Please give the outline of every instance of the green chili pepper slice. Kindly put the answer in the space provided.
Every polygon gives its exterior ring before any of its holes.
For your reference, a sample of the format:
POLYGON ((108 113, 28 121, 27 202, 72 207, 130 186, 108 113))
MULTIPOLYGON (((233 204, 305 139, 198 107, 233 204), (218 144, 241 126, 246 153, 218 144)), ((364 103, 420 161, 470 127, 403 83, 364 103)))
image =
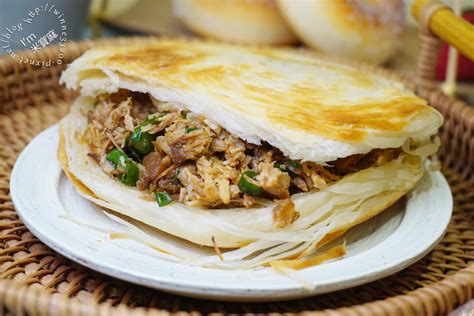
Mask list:
POLYGON ((149 153, 153 150, 153 146, 152 142, 154 139, 156 137, 148 132, 142 132, 142 127, 152 124, 155 124, 160 122, 162 118, 167 113, 162 113, 159 117, 155 117, 151 118, 147 117, 135 130, 133 134, 127 138, 125 142, 125 146, 129 150, 127 150, 134 160, 141 161, 142 157, 149 153))
POLYGON ((173 202, 172 197, 166 192, 155 192, 155 197, 158 204, 161 207, 168 205, 173 202))
POLYGON ((194 131, 200 129, 197 127, 187 127, 189 128, 185 128, 185 132, 186 134, 194 131))
POLYGON ((135 127, 134 133, 128 137, 128 141, 136 141, 140 140, 142 134, 141 127, 137 127, 136 129, 135 127))
POLYGON ((137 127, 132 135, 127 139, 125 144, 132 152, 132 156, 138 155, 143 156, 147 154, 152 151, 153 147, 152 141, 154 137, 150 133, 146 132, 142 132, 140 127, 137 127))
POLYGON ((107 161, 108 160, 116 169, 118 165, 121 164, 121 157, 123 157, 123 162, 125 162, 126 161, 128 157, 126 156, 124 152, 117 148, 115 148, 111 150, 106 157, 107 161))
POLYGON ((119 180, 124 184, 128 186, 134 186, 138 180, 139 176, 139 170, 137 166, 131 161, 130 160, 126 160, 124 170, 125 168, 125 173, 119 176, 119 180))
POLYGON ((112 149, 106 157, 106 159, 116 168, 119 166, 123 166, 125 173, 119 176, 119 180, 126 185, 130 186, 134 186, 138 180, 139 174, 139 170, 137 166, 132 162, 124 152, 117 148, 112 149))
POLYGON ((302 165, 299 163, 295 161, 290 160, 286 160, 286 161, 275 162, 274 165, 274 167, 279 169, 284 172, 291 172, 297 175, 302 168, 302 165))
POLYGON ((127 147, 129 148, 126 148, 126 152, 129 156, 132 159, 137 162, 141 162, 143 158, 143 156, 131 147, 127 147))
POLYGON ((260 195, 263 191, 263 189, 254 182, 255 179, 258 174, 257 172, 250 170, 246 170, 248 171, 243 172, 239 180, 238 185, 239 188, 241 192, 254 196, 256 196, 260 195))

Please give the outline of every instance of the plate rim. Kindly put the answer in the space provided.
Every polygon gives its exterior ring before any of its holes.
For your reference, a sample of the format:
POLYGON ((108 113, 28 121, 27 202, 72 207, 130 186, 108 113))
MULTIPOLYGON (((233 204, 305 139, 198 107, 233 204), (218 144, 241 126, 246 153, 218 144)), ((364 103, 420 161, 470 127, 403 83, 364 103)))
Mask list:
MULTIPOLYGON (((29 220, 27 211, 23 212, 22 198, 18 194, 16 187, 20 185, 20 169, 27 159, 28 152, 32 150, 35 144, 41 140, 51 137, 57 142, 58 136, 56 124, 38 134, 23 150, 15 162, 10 179, 10 192, 16 212, 27 228, 40 240, 55 251, 66 257, 87 267, 104 274, 133 283, 177 294, 201 298, 208 298, 216 300, 251 301, 267 301, 293 299, 311 296, 339 290, 363 284, 388 276, 401 270, 420 259, 432 250, 443 237, 448 227, 452 213, 453 203, 452 195, 449 185, 440 171, 431 174, 440 184, 448 189, 449 195, 443 198, 449 198, 448 204, 450 205, 449 216, 446 216, 443 227, 433 239, 426 245, 417 250, 415 254, 385 268, 381 266, 378 270, 373 270, 366 273, 353 274, 348 276, 341 275, 335 280, 318 285, 316 290, 306 290, 298 283, 289 281, 287 287, 272 288, 271 286, 256 287, 251 289, 215 284, 206 284, 201 282, 185 281, 167 276, 156 276, 152 279, 142 272, 117 266, 95 258, 89 258, 85 259, 80 255, 80 251, 72 249, 59 241, 51 239, 48 233, 39 231, 29 220), (327 292, 324 288, 330 288, 327 292)), ((353 256, 336 261, 327 264, 340 265, 343 260, 356 260, 360 253, 353 256)), ((399 226, 387 239, 391 238, 397 229, 404 224, 407 216, 403 216, 399 226)), ((215 270, 206 268, 194 267, 198 269, 215 270)), ((59 165, 55 158, 55 162, 59 165)))

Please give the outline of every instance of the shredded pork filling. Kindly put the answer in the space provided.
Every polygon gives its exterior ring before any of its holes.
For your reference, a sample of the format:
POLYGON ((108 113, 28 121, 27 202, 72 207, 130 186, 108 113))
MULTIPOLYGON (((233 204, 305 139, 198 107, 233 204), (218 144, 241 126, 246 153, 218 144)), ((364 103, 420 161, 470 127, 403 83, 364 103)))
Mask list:
POLYGON ((95 160, 105 172, 126 184, 135 187, 150 196, 154 195, 160 205, 176 201, 190 205, 197 205, 211 208, 218 207, 243 207, 247 208, 260 204, 265 204, 265 199, 277 202, 273 213, 277 226, 284 226, 294 221, 298 215, 289 197, 296 193, 323 189, 330 183, 338 180, 345 175, 392 160, 400 154, 400 149, 375 150, 363 155, 354 155, 321 165, 314 162, 304 162, 291 160, 276 148, 268 144, 257 145, 246 142, 207 120, 206 118, 181 109, 173 104, 158 101, 145 94, 121 90, 116 93, 99 96, 93 109, 87 113, 88 126, 81 139, 89 146, 89 156, 95 160))

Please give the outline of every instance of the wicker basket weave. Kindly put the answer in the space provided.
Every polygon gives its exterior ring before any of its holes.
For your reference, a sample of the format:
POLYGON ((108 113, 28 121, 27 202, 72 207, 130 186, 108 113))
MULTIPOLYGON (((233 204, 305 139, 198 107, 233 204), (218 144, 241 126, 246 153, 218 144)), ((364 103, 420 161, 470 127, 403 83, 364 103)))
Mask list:
MULTIPOLYGON (((106 43, 123 44, 144 40, 139 38, 122 38, 92 42, 68 43, 68 48, 63 65, 41 68, 23 64, 8 56, 0 57, 0 312, 17 314, 40 315, 52 314, 61 315, 159 315, 169 313, 284 313, 319 312, 332 315, 383 314, 390 315, 431 314, 445 314, 474 296, 474 110, 458 100, 443 95, 440 91, 422 86, 381 69, 365 65, 359 66, 400 79, 444 114, 446 121, 441 131, 443 171, 450 184, 454 198, 454 213, 446 235, 431 253, 413 265, 394 275, 363 286, 306 299, 286 302, 241 304, 208 301, 186 298, 137 286, 102 275, 69 261, 43 244, 30 233, 16 215, 9 192, 9 177, 16 158, 26 144, 39 132, 58 121, 68 110, 69 104, 76 94, 58 85, 58 79, 65 64, 70 62, 90 47, 106 43)), ((55 57, 58 50, 51 48, 43 50, 33 58, 47 60, 55 57)), ((31 53, 21 53, 25 56, 32 57, 31 53)))

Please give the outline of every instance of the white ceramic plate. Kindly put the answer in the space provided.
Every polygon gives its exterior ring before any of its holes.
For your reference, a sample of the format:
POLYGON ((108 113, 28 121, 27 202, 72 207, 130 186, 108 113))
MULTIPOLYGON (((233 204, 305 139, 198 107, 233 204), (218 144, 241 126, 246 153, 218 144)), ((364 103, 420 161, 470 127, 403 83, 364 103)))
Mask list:
POLYGON ((56 157, 58 138, 57 126, 53 126, 36 137, 25 149, 16 162, 11 178, 11 195, 18 213, 27 227, 46 244, 61 254, 90 268, 114 277, 165 291, 195 297, 214 299, 242 301, 266 301, 299 298, 347 288, 379 279, 403 269, 418 260, 430 251, 442 237, 447 227, 452 211, 452 198, 448 184, 439 171, 424 177, 407 200, 399 203, 372 219, 350 230, 346 236, 348 253, 341 259, 299 271, 300 277, 313 286, 311 290, 306 289, 299 283, 267 268, 253 270, 231 271, 208 269, 176 263, 165 259, 163 254, 143 244, 127 239, 110 239, 106 231, 118 230, 121 226, 109 217, 99 208, 79 195, 62 172, 56 157), (90 226, 106 228, 102 232, 90 226), (83 222, 91 226, 77 224, 83 222))

